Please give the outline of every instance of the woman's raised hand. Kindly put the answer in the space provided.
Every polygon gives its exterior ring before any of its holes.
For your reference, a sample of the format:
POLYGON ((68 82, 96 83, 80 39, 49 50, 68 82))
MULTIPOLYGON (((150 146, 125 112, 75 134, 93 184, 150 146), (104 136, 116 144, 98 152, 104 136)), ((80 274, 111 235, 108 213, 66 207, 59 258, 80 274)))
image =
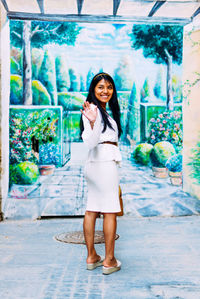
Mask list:
POLYGON ((80 110, 83 115, 90 121, 90 123, 94 124, 95 121, 97 117, 97 107, 96 105, 94 109, 93 110, 91 104, 87 101, 85 101, 83 105, 83 111, 81 108, 80 110))

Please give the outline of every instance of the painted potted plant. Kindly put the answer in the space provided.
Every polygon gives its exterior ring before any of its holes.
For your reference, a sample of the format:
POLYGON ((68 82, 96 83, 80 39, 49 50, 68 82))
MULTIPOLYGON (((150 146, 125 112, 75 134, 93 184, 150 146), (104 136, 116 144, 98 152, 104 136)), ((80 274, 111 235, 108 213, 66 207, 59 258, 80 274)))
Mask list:
POLYGON ((170 142, 165 141, 161 141, 161 142, 156 143, 151 151, 150 156, 150 158, 152 166, 153 175, 158 178, 165 178, 168 176, 168 172, 166 167, 165 165, 167 161, 169 158, 170 157, 175 154, 175 150, 173 146, 170 142))
POLYGON ((167 160, 166 164, 166 168, 167 167, 170 179, 172 185, 176 185, 177 186, 182 185, 182 156, 181 154, 177 154, 172 156, 167 160))
POLYGON ((60 149, 59 145, 49 142, 50 143, 45 143, 39 146, 39 166, 40 174, 42 175, 46 175, 53 174, 55 167, 59 162, 60 153, 60 149))
POLYGON ((34 128, 34 138, 36 142, 39 159, 39 170, 41 175, 48 175, 53 174, 55 167, 54 159, 50 158, 55 154, 52 149, 54 145, 52 141, 56 142, 56 123, 58 120, 58 116, 50 111, 46 110, 45 110, 40 113, 39 118, 37 114, 35 118, 36 124, 34 128))

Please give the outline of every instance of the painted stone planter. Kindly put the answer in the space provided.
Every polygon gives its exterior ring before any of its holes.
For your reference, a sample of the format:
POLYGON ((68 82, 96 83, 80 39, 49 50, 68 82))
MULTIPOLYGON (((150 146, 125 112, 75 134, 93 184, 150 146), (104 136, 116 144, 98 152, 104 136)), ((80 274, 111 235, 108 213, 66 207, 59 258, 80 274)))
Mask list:
POLYGON ((152 166, 152 171, 154 176, 158 178, 166 178, 168 177, 168 173, 167 168, 163 167, 158 167, 152 166))
POLYGON ((181 186, 182 184, 182 172, 175 172, 169 171, 169 175, 171 184, 177 186, 181 186))
POLYGON ((52 175, 54 173, 55 165, 40 165, 39 167, 40 175, 52 175))

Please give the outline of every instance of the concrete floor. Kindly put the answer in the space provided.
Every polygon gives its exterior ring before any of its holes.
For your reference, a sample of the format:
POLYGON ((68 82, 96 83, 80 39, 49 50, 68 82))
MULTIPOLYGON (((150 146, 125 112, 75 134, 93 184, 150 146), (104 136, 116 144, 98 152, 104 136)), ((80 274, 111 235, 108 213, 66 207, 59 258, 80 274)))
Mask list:
MULTIPOLYGON (((200 216, 176 217, 163 217, 139 218, 124 216, 118 218, 118 233, 120 237, 116 242, 116 256, 122 263, 122 270, 108 276, 102 275, 101 267, 91 271, 86 271, 86 250, 85 245, 69 244, 55 241, 54 236, 61 233, 82 230, 82 218, 74 218, 39 220, 7 220, 0 223, 0 299, 46 299, 85 298, 93 299, 100 298, 115 298, 151 299, 155 298, 172 299, 200 299, 200 220, 200 216)), ((104 254, 104 244, 95 245, 99 254, 104 254)), ((98 219, 96 229, 102 230, 102 219, 98 219)))
MULTIPOLYGON (((123 156, 123 166, 120 170, 120 182, 123 191, 124 207, 126 215, 118 218, 118 233, 120 237, 116 242, 116 256, 122 263, 122 270, 109 276, 102 275, 102 271, 100 267, 92 271, 86 271, 86 245, 68 244, 56 241, 53 237, 59 234, 82 230, 83 218, 62 218, 35 220, 40 214, 43 202, 49 200, 42 192, 38 198, 18 198, 10 197, 8 201, 4 206, 8 219, 0 223, 0 299, 63 299, 67 298, 112 299, 120 298, 147 299, 159 298, 164 299, 200 299, 200 269, 199 265, 200 257, 200 201, 183 192, 181 187, 170 186, 169 179, 157 179, 152 176, 151 169, 136 165, 130 159, 130 149, 122 148, 123 156), (30 219, 20 219, 20 216, 30 219)), ((84 205, 85 191, 85 185, 82 173, 86 152, 80 150, 79 144, 73 144, 72 157, 67 170, 57 169, 54 176, 42 179, 47 179, 47 191, 54 184, 52 188, 56 188, 58 176, 66 176, 62 180, 68 184, 66 192, 60 198, 58 193, 51 200, 59 199, 69 211, 64 201, 70 202, 67 197, 71 191, 76 190, 77 201, 72 200, 80 206, 79 197, 84 205), (71 178, 79 178, 80 184, 76 184, 71 178)), ((104 255, 104 244, 95 245, 99 254, 104 255)), ((97 219, 96 230, 102 230, 102 219, 97 219)), ((41 187, 46 185, 42 181, 41 187)))

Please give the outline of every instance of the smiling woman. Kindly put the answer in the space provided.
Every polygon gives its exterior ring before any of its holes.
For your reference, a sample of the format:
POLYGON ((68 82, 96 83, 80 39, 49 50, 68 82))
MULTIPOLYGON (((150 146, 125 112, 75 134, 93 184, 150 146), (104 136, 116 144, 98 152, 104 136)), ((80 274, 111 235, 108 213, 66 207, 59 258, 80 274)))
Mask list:
POLYGON ((85 168, 85 176, 88 188, 88 195, 85 216, 83 225, 85 240, 88 252, 87 263, 87 269, 92 270, 99 266, 103 265, 103 274, 110 274, 121 269, 121 263, 114 257, 114 250, 116 230, 116 213, 121 211, 119 199, 119 182, 117 165, 121 160, 121 155, 118 146, 118 138, 121 133, 120 112, 115 85, 113 80, 107 73, 98 73, 93 79, 90 86, 87 101, 84 103, 82 113, 82 138, 84 142, 89 148, 89 153, 85 168), (104 215, 104 222, 103 227, 105 242, 105 259, 98 255, 94 247, 94 236, 96 219, 100 213, 104 215), (113 114, 113 118, 107 113, 106 108, 107 102, 113 114))

